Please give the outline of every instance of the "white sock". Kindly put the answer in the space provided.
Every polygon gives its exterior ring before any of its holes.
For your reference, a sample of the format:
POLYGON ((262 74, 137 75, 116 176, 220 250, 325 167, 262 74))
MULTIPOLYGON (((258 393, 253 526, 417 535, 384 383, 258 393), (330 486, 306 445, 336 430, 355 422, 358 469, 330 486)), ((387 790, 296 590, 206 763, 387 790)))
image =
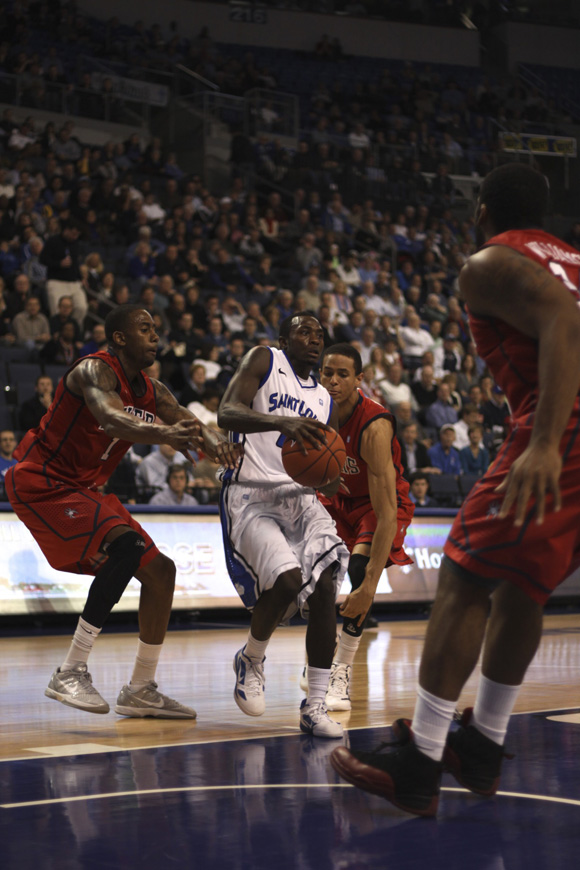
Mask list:
POLYGON ((80 664, 86 664, 94 643, 102 629, 91 625, 80 616, 76 629, 74 633, 72 642, 65 659, 60 669, 62 671, 67 671, 80 664))
POLYGON ((361 641, 361 637, 356 637, 348 634, 343 631, 341 633, 334 659, 334 663, 339 664, 352 665, 361 641))
POLYGON ((138 691, 154 679, 158 662, 162 648, 162 644, 153 645, 145 643, 139 639, 136 659, 130 683, 130 690, 135 692, 138 691))
POLYGON ((254 661, 261 663, 265 657, 266 650, 270 640, 260 641, 254 638, 250 630, 248 635, 248 639, 244 648, 243 652, 246 657, 254 661))
POLYGON ((418 685, 416 704, 412 722, 412 728, 417 747, 426 755, 436 761, 441 761, 448 732, 456 706, 456 702, 439 698, 429 693, 418 685))
POLYGON ((512 686, 495 682, 487 678, 482 674, 480 678, 471 724, 487 737, 502 747, 510 718, 521 686, 512 686))
POLYGON ((320 703, 324 703, 330 677, 330 669, 321 669, 307 665, 307 672, 308 685, 307 704, 309 706, 320 703))

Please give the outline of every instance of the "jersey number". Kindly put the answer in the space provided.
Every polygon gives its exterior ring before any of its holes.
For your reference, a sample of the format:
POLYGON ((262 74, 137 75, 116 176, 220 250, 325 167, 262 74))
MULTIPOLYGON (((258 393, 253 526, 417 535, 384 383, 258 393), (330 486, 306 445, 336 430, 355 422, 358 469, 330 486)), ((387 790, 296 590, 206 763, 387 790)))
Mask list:
POLYGON ((119 438, 113 438, 110 443, 105 452, 101 455, 100 460, 105 462, 109 457, 114 446, 119 440, 119 438))
POLYGON ((576 293, 578 289, 573 283, 562 265, 556 262, 550 261, 549 266, 550 271, 570 290, 576 293))

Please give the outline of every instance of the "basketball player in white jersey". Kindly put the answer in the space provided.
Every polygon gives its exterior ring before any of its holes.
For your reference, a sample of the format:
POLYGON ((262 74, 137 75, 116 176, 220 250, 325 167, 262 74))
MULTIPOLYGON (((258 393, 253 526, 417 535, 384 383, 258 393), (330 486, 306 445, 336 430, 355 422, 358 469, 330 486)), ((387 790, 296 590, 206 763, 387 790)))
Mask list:
MULTIPOLYGON (((334 522, 319 502, 313 489, 296 484, 285 472, 280 451, 284 438, 315 445, 325 440, 325 432, 338 426, 338 413, 328 392, 310 375, 323 350, 323 330, 313 314, 301 314, 287 318, 280 326, 280 350, 261 346, 253 349, 245 356, 226 390, 218 414, 219 426, 230 431, 233 441, 244 441, 244 458, 235 470, 225 472, 220 509, 228 569, 236 589, 246 607, 253 613, 247 644, 235 656, 236 685, 233 698, 245 714, 257 717, 265 712, 264 677, 265 650, 275 627, 300 609, 308 618, 306 645, 308 660, 308 695, 300 707, 300 729, 306 733, 328 738, 342 738, 342 726, 328 717, 325 699, 335 645, 336 627, 336 601, 348 563, 348 550, 337 534, 334 522)), ((323 491, 330 496, 339 489, 339 478, 323 491)))

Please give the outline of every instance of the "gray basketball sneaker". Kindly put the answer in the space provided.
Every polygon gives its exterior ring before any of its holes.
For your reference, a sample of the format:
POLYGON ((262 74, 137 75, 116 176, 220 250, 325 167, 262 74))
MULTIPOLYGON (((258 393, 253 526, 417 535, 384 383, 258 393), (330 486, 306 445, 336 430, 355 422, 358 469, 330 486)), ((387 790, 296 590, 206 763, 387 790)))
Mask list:
POLYGON ((68 706, 88 712, 103 714, 108 713, 110 709, 109 705, 102 697, 92 684, 92 677, 88 672, 86 664, 80 664, 67 671, 63 671, 59 668, 53 673, 48 686, 45 690, 45 696, 56 700, 68 706))
POLYGON ((152 680, 148 684, 134 693, 129 686, 125 684, 118 697, 114 712, 124 716, 136 718, 150 717, 174 719, 195 719, 197 714, 192 708, 187 707, 159 692, 157 683, 152 680))

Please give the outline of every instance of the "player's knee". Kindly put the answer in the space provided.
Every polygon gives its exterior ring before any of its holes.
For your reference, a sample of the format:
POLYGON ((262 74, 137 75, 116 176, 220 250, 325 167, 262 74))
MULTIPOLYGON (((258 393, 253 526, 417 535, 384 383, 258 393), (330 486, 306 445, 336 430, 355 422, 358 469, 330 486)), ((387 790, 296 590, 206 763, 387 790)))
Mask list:
POLYGON ((314 593, 313 593, 320 602, 325 602, 332 606, 333 606, 336 598, 336 592, 334 579, 332 569, 328 568, 321 575, 317 581, 314 593))
POLYGON ((281 602, 289 604, 296 599, 300 591, 303 582, 301 573, 297 568, 280 574, 276 580, 273 588, 281 602))
POLYGON ((163 554, 160 554, 159 565, 159 580, 164 589, 172 594, 174 590, 176 577, 176 567, 174 561, 163 554))
POLYGON ((106 562, 97 573, 91 586, 82 617, 91 624, 97 627, 101 627, 115 605, 120 599, 130 581, 138 570, 145 548, 145 541, 139 533, 134 530, 130 530, 121 535, 108 545, 106 562))

